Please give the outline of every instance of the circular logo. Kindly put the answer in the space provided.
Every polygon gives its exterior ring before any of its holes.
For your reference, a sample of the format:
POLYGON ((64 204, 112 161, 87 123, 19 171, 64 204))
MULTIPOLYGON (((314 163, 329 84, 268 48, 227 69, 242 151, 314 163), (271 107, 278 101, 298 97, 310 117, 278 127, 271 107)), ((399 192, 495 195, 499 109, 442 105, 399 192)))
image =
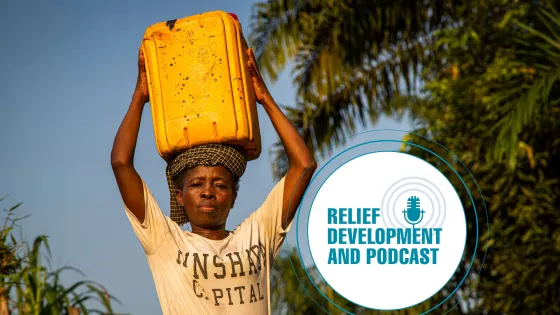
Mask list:
POLYGON ((466 222, 464 210, 457 192, 445 176, 430 164, 411 155, 394 152, 378 152, 360 156, 346 163, 335 171, 323 184, 316 195, 311 207, 308 223, 308 239, 312 258, 322 277, 337 292, 350 301, 368 308, 383 310, 392 310, 406 308, 422 302, 437 293, 450 279, 455 272, 462 258, 466 240, 466 222))

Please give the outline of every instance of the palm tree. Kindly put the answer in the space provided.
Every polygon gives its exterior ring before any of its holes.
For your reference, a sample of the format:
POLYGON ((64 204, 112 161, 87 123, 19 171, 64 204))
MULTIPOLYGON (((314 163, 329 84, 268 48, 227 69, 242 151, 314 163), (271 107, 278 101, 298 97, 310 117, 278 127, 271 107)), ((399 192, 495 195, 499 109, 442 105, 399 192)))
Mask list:
MULTIPOLYGON (((290 60, 294 63, 294 82, 297 88, 299 102, 296 107, 285 108, 289 117, 303 135, 309 147, 317 153, 329 153, 336 146, 344 143, 344 138, 354 132, 358 123, 365 125, 367 120, 374 124, 383 113, 389 110, 388 104, 396 95, 417 93, 420 87, 418 77, 424 64, 437 52, 434 48, 434 36, 439 30, 452 27, 461 13, 456 11, 456 6, 467 1, 455 0, 423 1, 413 0, 386 0, 380 1, 360 0, 311 0, 307 1, 289 0, 270 0, 255 4, 251 23, 252 29, 250 40, 264 74, 274 81, 290 60)), ((286 170, 285 158, 277 142, 275 149, 276 160, 274 174, 279 178, 286 170)))
MULTIPOLYGON (((493 233, 480 235, 481 242, 488 239, 490 249, 480 276, 474 275, 467 280, 474 288, 458 297, 468 299, 468 313, 491 314, 556 314, 560 312, 559 267, 560 217, 557 210, 560 205, 560 169, 557 162, 560 155, 560 91, 559 87, 560 61, 560 17, 558 1, 494 1, 454 2, 454 9, 442 10, 444 23, 419 42, 430 48, 426 57, 417 59, 418 69, 411 70, 411 82, 421 79, 418 90, 410 89, 401 75, 401 86, 393 82, 392 94, 379 94, 386 84, 373 74, 376 84, 356 85, 356 89, 345 88, 352 84, 342 84, 333 92, 329 92, 326 79, 309 84, 307 95, 298 80, 303 70, 305 47, 303 43, 305 27, 298 28, 304 19, 321 20, 320 10, 300 12, 304 6, 316 2, 274 1, 258 4, 253 19, 254 26, 253 45, 263 47, 261 64, 264 71, 277 72, 293 58, 300 102, 296 106, 285 108, 312 148, 317 152, 340 144, 350 128, 363 120, 363 113, 377 112, 369 116, 371 123, 379 113, 400 113, 405 110, 410 111, 416 132, 444 144, 456 154, 447 158, 459 166, 458 159, 468 166, 478 183, 469 180, 469 174, 460 173, 473 193, 480 221, 484 221, 483 200, 487 203, 493 233), (343 103, 332 101, 339 91, 343 103), (373 108, 367 99, 376 97, 373 108), (476 193, 478 184, 481 188, 481 194, 476 193)), ((438 168, 438 159, 421 150, 405 149, 411 154, 421 156, 438 168)), ((349 79, 361 69, 354 69, 351 62, 343 63, 349 79)), ((386 2, 371 0, 382 13, 386 2)), ((278 177, 283 171, 284 164, 278 164, 275 170, 278 177)), ((481 269, 482 257, 477 257, 474 269, 481 269)), ((468 239, 467 252, 474 248, 474 240, 468 239)), ((345 24, 348 19, 341 18, 333 27, 345 24)), ((351 47, 349 54, 355 54, 355 47, 346 44, 339 47, 351 47)), ((360 39, 367 38, 370 34, 356 33, 360 39)), ((368 79, 359 75, 352 83, 368 79)), ((438 152, 425 141, 421 143, 433 151, 438 152)), ((454 187, 461 186, 459 178, 455 178, 454 187)), ((406 3, 398 2, 406 13, 406 3)), ((400 77, 388 72, 387 78, 400 77)), ((376 60, 377 54, 371 54, 370 60, 376 60)), ((466 191, 460 200, 467 200, 466 191)), ((420 140, 411 136, 412 143, 420 140)), ((331 52, 325 47, 324 54, 331 52)), ((326 31, 320 38, 328 36, 326 31)))
MULTIPOLYGON (((357 126, 376 122, 382 114, 402 116, 403 112, 411 109, 399 102, 399 96, 419 96, 424 92, 421 82, 425 82, 445 70, 458 74, 460 68, 451 61, 438 58, 441 52, 454 48, 439 42, 441 33, 462 29, 472 15, 480 17, 480 22, 495 21, 504 17, 514 19, 516 14, 535 6, 550 6, 551 1, 523 1, 507 2, 495 0, 487 2, 460 0, 419 1, 415 0, 300 0, 269 0, 255 4, 251 22, 252 32, 250 40, 264 74, 273 82, 290 61, 294 64, 294 82, 298 89, 298 105, 285 108, 289 117, 297 127, 311 149, 322 158, 332 152, 333 148, 345 143, 345 138, 355 132, 357 126)), ((509 160, 514 162, 519 143, 518 138, 519 131, 538 108, 526 102, 509 104, 516 110, 504 110, 503 119, 494 130, 497 144, 489 156, 498 161, 509 160)), ((278 141, 272 149, 275 159, 272 170, 276 178, 281 177, 287 169, 286 158, 278 141)), ((515 23, 504 22, 504 27, 520 29, 515 23)), ((458 34, 463 39, 477 34, 458 34)))

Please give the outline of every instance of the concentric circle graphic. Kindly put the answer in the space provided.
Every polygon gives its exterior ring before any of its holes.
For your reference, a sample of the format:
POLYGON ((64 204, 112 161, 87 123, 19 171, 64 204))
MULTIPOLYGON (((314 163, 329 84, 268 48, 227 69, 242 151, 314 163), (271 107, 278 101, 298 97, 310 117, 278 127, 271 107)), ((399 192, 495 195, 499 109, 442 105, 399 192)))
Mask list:
POLYGON ((449 280, 454 273, 462 257, 466 238, 466 224, 464 210, 456 192, 445 176, 425 161, 407 154, 394 152, 378 152, 363 155, 347 162, 329 176, 317 193, 312 205, 308 222, 309 245, 314 262, 321 275, 333 289, 348 300, 368 308, 386 310, 402 309, 418 304, 438 292, 449 280), (437 226, 422 224, 426 213, 426 223, 430 217, 445 217, 440 212, 445 212, 446 221, 437 226), (416 180, 403 178, 413 174, 416 180), (383 208, 384 195, 387 201, 383 208), (439 196, 431 191, 439 191, 439 196), (432 202, 441 197, 440 202, 432 202), (384 216, 390 220, 383 221, 384 216))
POLYGON ((428 204, 432 207, 433 211, 429 211, 426 216, 416 227, 420 228, 429 226, 440 228, 445 220, 445 212, 443 207, 444 201, 444 197, 439 188, 426 178, 416 177, 407 177, 399 180, 389 187, 388 191, 385 194, 381 203, 381 209, 387 211, 387 209, 394 209, 395 211, 386 212, 386 216, 381 216, 382 220, 385 225, 398 225, 403 228, 408 227, 408 223, 402 220, 402 214, 398 210, 397 201, 401 200, 402 194, 419 194, 423 195, 427 198, 428 204))
MULTIPOLYGON (((464 274, 456 275, 455 281, 459 281, 454 289, 447 287, 446 293, 441 299, 432 300, 430 306, 422 307, 422 314, 430 313, 441 306, 457 293, 460 287, 464 293, 470 291, 472 283, 468 281, 468 286, 461 288, 472 268, 476 255, 480 254, 480 264, 477 270, 478 275, 484 262, 487 248, 487 237, 485 238, 486 245, 482 252, 478 252, 479 236, 478 216, 471 193, 463 179, 449 163, 436 153, 414 142, 399 140, 391 140, 386 138, 382 140, 369 140, 360 142, 337 154, 319 168, 304 195, 296 218, 296 243, 301 266, 318 293, 326 300, 334 307, 339 311, 349 314, 353 312, 337 304, 331 294, 324 294, 324 283, 328 284, 338 293, 343 295, 327 281, 319 268, 319 272, 306 269, 309 264, 308 255, 301 249, 306 249, 311 253, 311 243, 318 237, 314 234, 309 234, 304 231, 309 227, 317 226, 316 222, 309 220, 311 213, 311 209, 319 192, 332 175, 350 161, 364 155, 371 153, 391 152, 396 154, 399 150, 381 148, 388 144, 393 146, 398 143, 402 147, 406 146, 419 148, 436 157, 456 175, 469 197, 469 211, 472 211, 474 219, 473 223, 476 240, 474 246, 469 253, 465 253, 461 260, 468 265, 464 274), (303 217, 309 217, 306 223, 303 217), (370 147, 376 145, 375 150, 370 147)), ((434 184, 432 178, 419 178, 413 174, 399 178, 394 178, 386 194, 379 198, 380 209, 392 208, 392 210, 383 212, 378 224, 392 225, 396 228, 403 229, 407 227, 417 229, 444 227, 450 219, 445 210, 442 201, 442 193, 434 184), (411 211, 409 216, 405 216, 409 197, 418 197, 421 204, 420 210, 425 210, 421 221, 418 212, 411 211)), ((420 135, 415 135, 405 131, 390 129, 368 131, 348 138, 348 139, 363 135, 375 135, 380 133, 397 132, 401 134, 400 139, 405 135, 413 135, 433 143, 438 147, 446 151, 446 154, 452 156, 453 163, 462 165, 479 191, 478 185, 470 172, 454 154, 440 144, 420 135)), ((295 274, 298 280, 313 301, 326 313, 331 313, 312 294, 303 284, 302 279, 295 274)), ((361 275, 353 280, 350 275, 346 275, 346 279, 352 279, 357 286, 368 281, 361 275)), ((486 216, 487 236, 490 229, 488 222, 488 216, 485 203, 481 200, 486 216)), ((361 303, 346 296, 348 300, 362 307, 375 308, 361 303)), ((388 261, 387 254, 380 256, 383 262, 388 261)), ((290 260, 293 268, 300 263, 290 260)), ((454 303, 446 313, 459 303, 454 303)), ((287 237, 284 246, 289 246, 287 237)), ((355 269, 355 265, 350 264, 349 267, 355 269)), ((397 309, 393 306, 385 309, 397 309)), ((350 191, 350 196, 356 195, 350 191)))

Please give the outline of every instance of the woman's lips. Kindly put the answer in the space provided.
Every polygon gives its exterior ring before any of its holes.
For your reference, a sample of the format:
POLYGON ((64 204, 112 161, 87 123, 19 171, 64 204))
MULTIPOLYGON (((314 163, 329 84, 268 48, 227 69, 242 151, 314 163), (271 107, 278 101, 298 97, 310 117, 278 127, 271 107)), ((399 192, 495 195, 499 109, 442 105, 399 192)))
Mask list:
POLYGON ((217 207, 206 205, 201 205, 197 207, 199 208, 198 209, 203 212, 211 212, 217 209, 215 208, 217 207))

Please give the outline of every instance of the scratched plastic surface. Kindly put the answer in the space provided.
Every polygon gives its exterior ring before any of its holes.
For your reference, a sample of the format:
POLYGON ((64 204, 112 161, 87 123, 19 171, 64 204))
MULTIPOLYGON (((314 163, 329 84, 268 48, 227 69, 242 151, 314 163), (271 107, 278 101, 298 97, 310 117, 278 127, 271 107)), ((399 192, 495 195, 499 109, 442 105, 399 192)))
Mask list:
POLYGON ((146 61, 148 76, 150 99, 156 144, 160 155, 165 158, 197 145, 209 143, 221 143, 233 145, 245 151, 249 160, 257 159, 261 152, 261 143, 254 91, 247 65, 246 45, 239 22, 229 14, 219 11, 215 11, 180 19, 157 23, 147 28, 142 45, 146 61))

